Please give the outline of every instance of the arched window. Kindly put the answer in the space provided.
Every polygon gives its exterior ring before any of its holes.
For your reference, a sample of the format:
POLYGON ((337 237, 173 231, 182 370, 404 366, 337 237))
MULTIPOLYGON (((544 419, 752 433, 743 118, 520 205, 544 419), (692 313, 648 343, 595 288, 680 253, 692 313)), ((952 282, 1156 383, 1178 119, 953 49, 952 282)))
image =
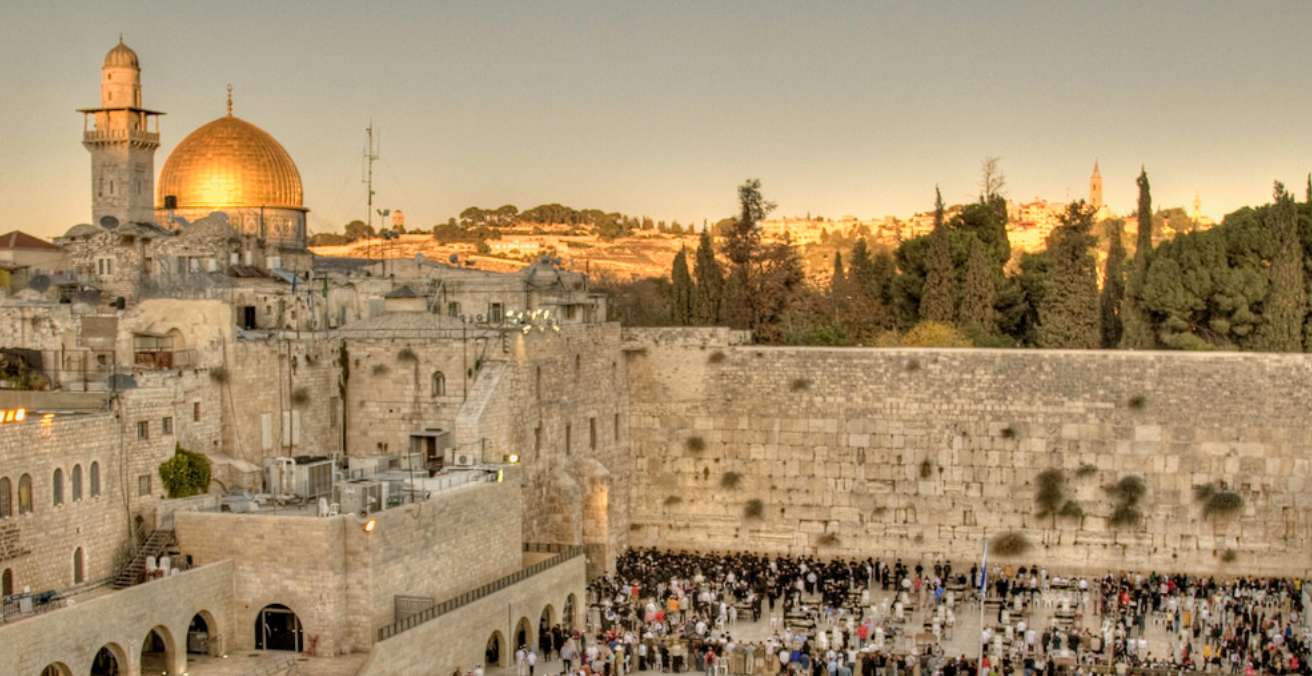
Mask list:
POLYGON ((31 478, 28 474, 24 474, 19 478, 18 491, 18 511, 20 515, 32 512, 32 485, 31 478))
POLYGON ((54 470, 52 481, 52 504, 59 507, 63 502, 63 489, 64 477, 61 467, 54 470))
POLYGON ((13 579, 13 573, 11 569, 5 569, 1 575, 0 573, 0 596, 8 596, 13 595, 14 588, 13 579))
POLYGON ((446 396, 445 378, 443 373, 439 371, 432 374, 431 385, 431 396, 435 397, 446 396))
POLYGON ((90 497, 97 497, 101 494, 100 473, 99 462, 92 462, 89 472, 90 492, 90 497))
POLYGON ((0 477, 0 518, 8 517, 12 515, 12 489, 9 477, 0 477))
POLYGON ((82 473, 82 469, 80 464, 74 466, 71 475, 72 497, 72 501, 76 502, 81 500, 83 496, 82 473))
POLYGON ((73 557, 73 584, 81 584, 84 580, 84 558, 83 549, 79 547, 75 551, 73 557))

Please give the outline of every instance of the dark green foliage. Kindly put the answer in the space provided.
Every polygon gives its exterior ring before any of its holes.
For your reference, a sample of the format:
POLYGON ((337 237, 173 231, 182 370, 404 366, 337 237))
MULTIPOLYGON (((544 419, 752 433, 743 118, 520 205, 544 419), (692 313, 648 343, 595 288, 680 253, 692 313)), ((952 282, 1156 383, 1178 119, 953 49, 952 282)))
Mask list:
POLYGON ((680 504, 685 500, 680 496, 675 495, 671 495, 666 497, 664 501, 664 505, 668 507, 675 505, 680 504))
POLYGON ((1013 427, 1009 426, 1001 430, 1001 437, 1008 439, 1015 438, 1017 434, 1017 430, 1013 427))
POLYGON ((759 499, 751 499, 744 505, 744 517, 751 519, 759 519, 763 517, 764 511, 764 503, 759 499))
POLYGON ((290 397, 291 403, 295 408, 304 408, 310 403, 311 399, 310 392, 308 387, 301 387, 294 390, 290 397))
POLYGON ((1081 518, 1084 513, 1082 507, 1076 502, 1068 499, 1061 507, 1058 513, 1059 516, 1067 518, 1081 518))
POLYGON ((1121 317, 1123 326, 1122 343, 1124 348, 1140 350, 1157 348, 1158 344, 1151 316, 1141 300, 1144 291, 1145 279, 1154 255, 1152 244, 1151 192, 1145 169, 1137 179, 1139 191, 1136 249, 1134 258, 1128 268, 1125 297, 1122 303, 1121 317))
POLYGON ((718 350, 711 353, 708 358, 708 362, 712 364, 719 364, 725 362, 727 357, 724 352, 718 350))
POLYGON ((841 251, 835 251, 832 272, 830 282, 830 294, 836 294, 845 292, 846 278, 843 265, 842 255, 841 251))
POLYGON ((945 227, 939 226, 929 235, 929 249, 926 261, 926 273, 923 293, 919 309, 919 319, 948 324, 955 323, 956 280, 948 231, 945 227))
POLYGON ((1114 349, 1120 346, 1123 332, 1121 317, 1121 305, 1125 292, 1124 267, 1125 251, 1122 241, 1123 221, 1118 219, 1107 222, 1109 241, 1109 252, 1104 271, 1103 289, 1100 298, 1101 347, 1105 349, 1114 349))
POLYGON ((418 356, 410 347, 403 347, 397 354, 397 361, 412 363, 418 362, 418 356))
POLYGON ((1003 309, 999 323, 1006 332, 1025 345, 1034 346, 1039 344, 1039 310, 1044 300, 1055 265, 1055 258, 1047 251, 1033 253, 1022 253, 1020 261, 1021 273, 1011 278, 1006 298, 999 301, 1003 309))
POLYGON ((704 439, 699 436, 692 436, 687 438, 686 443, 687 450, 694 452, 700 452, 705 450, 706 446, 704 439))
POLYGON ((989 263, 985 257, 979 238, 972 238, 971 247, 965 270, 960 305, 958 311, 958 322, 960 326, 976 328, 986 334, 991 334, 996 331, 995 306, 997 299, 997 294, 989 263))
POLYGON ((789 392, 800 392, 809 389, 812 383, 811 380, 802 378, 796 378, 791 381, 789 387, 789 392))
POLYGON ((211 367, 209 371, 209 376, 214 383, 223 384, 228 383, 229 377, 229 373, 225 367, 221 366, 211 367))
POLYGON ((1199 502, 1206 503, 1217 491, 1217 486, 1213 484, 1200 484, 1193 487, 1194 499, 1199 502))
POLYGON ((720 485, 725 488, 734 488, 740 485, 743 477, 740 473, 734 472, 727 472, 721 476, 720 485))
POLYGON ((1136 410, 1136 411, 1145 409, 1147 404, 1147 398, 1143 395, 1132 395, 1127 401, 1127 407, 1131 410, 1136 410))
POLYGON ((1122 504, 1117 504, 1114 509, 1109 519, 1109 524, 1113 527, 1130 527, 1138 525, 1142 520, 1142 514, 1138 508, 1132 505, 1122 504))
POLYGON ((390 371, 389 367, 384 364, 377 364, 372 367, 372 374, 375 376, 382 376, 388 374, 390 371))
POLYGON ((919 360, 914 358, 907 361, 905 368, 907 372, 912 372, 918 371, 921 367, 919 360))
POLYGON ((211 468, 209 460, 202 454, 188 451, 179 446, 175 446, 175 456, 159 466, 159 473, 169 498, 184 498, 207 492, 211 476, 211 468))
POLYGON ((1056 515, 1060 510, 1064 501, 1064 491, 1066 483, 1066 475, 1061 469, 1046 469, 1036 477, 1036 489, 1035 502, 1040 508, 1036 515, 1040 518, 1056 515))
POLYGON ((1094 464, 1082 464, 1076 472, 1076 477, 1084 478, 1097 473, 1098 469, 1094 464))
POLYGON ((1023 533, 1012 531, 996 536, 988 541, 988 552, 997 556, 1005 558, 1011 558, 1021 556, 1029 552, 1033 546, 1023 533))
POLYGON ((1048 252, 1056 262, 1039 311, 1038 330, 1040 345, 1047 348, 1078 349, 1093 349, 1099 347, 1100 321, 1098 309, 1098 292, 1095 262, 1091 249, 1095 242, 1092 232, 1092 211, 1081 201, 1070 204, 1061 225, 1055 228, 1049 239, 1048 252))
POLYGON ((1268 290, 1262 304, 1262 321, 1258 328, 1253 347, 1258 350, 1276 352, 1301 352, 1303 348, 1303 327, 1307 312, 1304 254, 1299 240, 1298 219, 1292 197, 1278 181, 1275 186, 1273 203, 1266 216, 1265 224, 1277 247, 1270 265, 1268 290))
POLYGON ((1136 248, 1136 258, 1152 251, 1152 201, 1149 181, 1146 172, 1146 168, 1141 168, 1141 174, 1136 180, 1139 190, 1137 218, 1138 217, 1136 248))
POLYGON ((1141 476, 1131 475, 1123 478, 1115 484, 1103 488, 1116 501, 1113 511, 1109 519, 1109 524, 1114 527, 1124 527, 1137 526, 1143 519, 1139 504, 1146 493, 1146 485, 1141 476))
POLYGON ((1238 560, 1238 554, 1232 549, 1226 549, 1221 555, 1221 561, 1224 563, 1233 563, 1238 560))
POLYGON ((719 262, 715 256, 713 245, 709 231, 703 230, 700 235, 699 244, 695 255, 694 272, 696 283, 694 298, 695 320, 697 325, 707 326, 716 325, 720 322, 724 287, 723 271, 719 262))
POLYGON ((670 302, 671 318, 671 324, 678 326, 685 326, 692 325, 694 317, 694 287, 687 263, 685 250, 681 249, 674 259, 671 274, 671 298, 670 302))
POLYGON ((935 466, 935 462, 927 458, 922 461, 919 467, 919 475, 921 479, 928 479, 932 477, 935 466))
POLYGON ((840 537, 835 533, 827 532, 820 535, 817 540, 817 546, 836 546, 840 544, 840 537))
POLYGON ((607 294, 607 320, 617 321, 627 326, 667 326, 670 318, 669 301, 671 293, 669 280, 663 276, 635 279, 622 279, 612 272, 595 273, 591 289, 607 294))
POLYGON ((763 199, 761 192, 761 183, 759 179, 750 179, 738 188, 740 215, 726 233, 723 251, 735 272, 749 267, 760 245, 760 233, 759 224, 776 205, 763 199))
POLYGON ((1241 510, 1244 504, 1242 496, 1235 492, 1227 490, 1218 490, 1208 497, 1204 504, 1203 511, 1204 518, 1209 518, 1215 516, 1228 516, 1241 510))

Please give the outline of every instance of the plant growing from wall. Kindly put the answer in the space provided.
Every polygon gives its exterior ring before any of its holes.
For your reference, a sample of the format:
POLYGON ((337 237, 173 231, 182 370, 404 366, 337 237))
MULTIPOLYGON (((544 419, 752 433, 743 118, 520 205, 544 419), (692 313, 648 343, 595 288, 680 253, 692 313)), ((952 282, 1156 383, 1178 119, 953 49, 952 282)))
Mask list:
POLYGON ((830 547, 839 545, 841 541, 839 536, 835 533, 831 532, 827 532, 820 535, 817 540, 817 545, 823 547, 830 547))
POLYGON ((725 488, 734 488, 740 485, 743 477, 740 473, 730 471, 723 474, 721 478, 720 485, 725 488))
POLYGON ((1040 518, 1053 517, 1054 521, 1064 502, 1064 492, 1066 481, 1065 473, 1059 469, 1052 468, 1042 471, 1036 478, 1036 491, 1035 502, 1040 507, 1036 515, 1040 518))
POLYGON ((1226 549, 1221 555, 1221 561, 1224 563, 1234 563, 1238 558, 1238 553, 1232 549, 1226 549))
POLYGON ((744 516, 749 519, 759 519, 763 518, 764 510, 764 503, 759 499, 751 499, 744 505, 744 516))
POLYGON ((809 389, 812 383, 809 379, 801 378, 797 378, 792 380, 789 386, 790 392, 801 392, 809 389))
POLYGON ((683 503, 683 497, 675 495, 671 495, 666 497, 664 501, 664 505, 668 507, 683 503))
POLYGON ((1032 546, 1025 534, 1015 531, 1009 531, 990 539, 988 543, 988 552, 1000 557, 1008 558, 1021 556, 1030 551, 1032 546))
POLYGON ((1103 488, 1115 501, 1112 513, 1109 519, 1109 524, 1114 527, 1129 527, 1138 525, 1143 519, 1139 504, 1146 492, 1146 485, 1141 476, 1131 475, 1123 478, 1115 484, 1103 488))
POLYGON ((1086 463, 1081 465, 1076 472, 1076 477, 1083 478, 1093 475, 1099 470, 1095 465, 1086 463))
POLYGON ((290 397, 291 403, 295 408, 304 408, 310 403, 311 397, 308 387, 303 386, 294 390, 290 397))
POLYGON ((159 473, 169 498, 182 498, 201 494, 207 491, 211 476, 211 468, 209 460, 203 454, 190 452, 177 445, 175 449, 175 456, 159 466, 159 473))
POLYGON ((1229 490, 1222 484, 1218 486, 1210 484, 1194 486, 1194 499, 1203 505, 1203 514, 1204 518, 1222 517, 1231 515, 1240 511, 1244 504, 1242 496, 1236 492, 1229 490))
POLYGON ((919 464, 919 475, 921 479, 928 479, 932 477, 935 467, 935 463, 930 459, 926 458, 919 464))
POLYGON ((1008 426, 1008 427, 1001 429, 1001 437, 1008 439, 1014 438, 1018 435, 1016 429, 1012 426, 1008 426))
POLYGON ((691 436, 686 439, 686 446, 689 451, 698 452, 705 450, 706 446, 704 439, 699 436, 691 436))
POLYGON ((372 367, 372 374, 375 376, 381 376, 385 375, 390 372, 389 367, 384 364, 377 364, 372 367))
POLYGON ((1135 395, 1130 397, 1127 403, 1128 408, 1132 410, 1143 410, 1147 404, 1147 398, 1143 395, 1135 395))
POLYGON ((407 346, 398 351, 397 356, 398 361, 410 363, 415 363, 419 361, 416 353, 411 348, 407 346))
POLYGON ((718 351, 718 350, 711 353, 708 358, 708 362, 712 364, 718 364, 722 363, 726 360, 726 356, 722 351, 718 351))
POLYGON ((229 379, 229 373, 224 366, 216 366, 209 369, 209 375, 212 381, 221 385, 227 383, 229 379))

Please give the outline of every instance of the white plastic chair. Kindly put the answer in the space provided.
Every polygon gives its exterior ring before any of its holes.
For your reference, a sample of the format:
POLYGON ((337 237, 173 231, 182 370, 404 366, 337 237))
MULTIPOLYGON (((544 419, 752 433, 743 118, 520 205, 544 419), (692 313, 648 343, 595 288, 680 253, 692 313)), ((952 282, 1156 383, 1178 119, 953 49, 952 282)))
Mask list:
POLYGON ((156 557, 152 556, 147 556, 145 566, 145 571, 148 578, 153 577, 159 569, 156 557))

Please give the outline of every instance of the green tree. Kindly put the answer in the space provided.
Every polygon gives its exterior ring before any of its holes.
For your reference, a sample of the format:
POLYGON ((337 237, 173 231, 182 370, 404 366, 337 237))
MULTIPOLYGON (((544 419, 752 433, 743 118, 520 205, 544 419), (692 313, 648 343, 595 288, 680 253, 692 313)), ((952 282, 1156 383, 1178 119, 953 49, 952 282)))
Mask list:
POLYGON ((958 312, 959 326, 973 328, 987 335, 996 332, 995 307, 997 295, 989 263, 986 258, 980 240, 972 237, 970 253, 965 269, 960 306, 958 312))
POLYGON ((724 290, 724 279, 722 269, 716 257, 710 232, 704 228, 700 234, 698 247, 695 253, 694 271, 696 283, 694 298, 694 321, 697 325, 708 326, 717 325, 721 320, 721 312, 724 290))
POLYGON ((367 224, 358 220, 354 220, 345 226, 345 235, 349 240, 353 241, 375 236, 375 230, 367 224))
POLYGON ((694 307, 694 287, 688 268, 685 249, 681 249, 673 261, 671 276, 671 324, 678 326, 687 326, 692 324, 694 307))
POLYGON ((160 465, 159 472, 163 484, 170 498, 184 498, 207 492, 211 476, 211 466, 207 457, 202 454, 188 451, 175 444, 175 456, 160 465))
POLYGON ((1129 349, 1155 349, 1158 345, 1153 318, 1142 304, 1146 276, 1153 258, 1152 235, 1152 203, 1149 182, 1144 168, 1137 180, 1139 191, 1136 250, 1128 271, 1125 293, 1121 308, 1123 346, 1129 349))
POLYGON ((1120 347, 1123 330, 1121 318, 1121 305, 1125 292, 1124 267, 1125 251, 1122 241, 1123 221, 1116 219, 1106 221, 1110 240, 1108 257, 1106 261, 1103 288, 1100 298, 1101 324, 1101 347, 1108 349, 1120 347))
POLYGON ((841 251, 836 251, 833 260, 832 273, 830 281, 830 290, 831 294, 836 294, 843 291, 847 281, 844 271, 842 256, 841 251))
POLYGON ((1298 352, 1303 350, 1303 332, 1307 309, 1304 257, 1299 237, 1297 212, 1292 197, 1280 182, 1275 182, 1273 203, 1264 221, 1277 247, 1269 268, 1270 285, 1262 305, 1263 320, 1258 329, 1254 346, 1257 350, 1277 352, 1298 352))
POLYGON ((1049 236, 1048 251, 1053 257, 1055 265, 1039 311, 1039 339, 1041 347, 1068 349, 1095 349, 1100 343, 1100 329, 1096 262, 1091 250, 1097 240, 1092 234, 1092 210, 1082 201, 1070 203, 1062 222, 1049 236))
MULTIPOLYGON (((946 226, 940 222, 941 218, 936 217, 936 226, 929 236, 929 249, 926 261, 926 274, 919 312, 920 320, 949 324, 955 323, 956 277, 954 270, 949 234, 946 226)), ((936 213, 943 211, 940 196, 936 213)))

